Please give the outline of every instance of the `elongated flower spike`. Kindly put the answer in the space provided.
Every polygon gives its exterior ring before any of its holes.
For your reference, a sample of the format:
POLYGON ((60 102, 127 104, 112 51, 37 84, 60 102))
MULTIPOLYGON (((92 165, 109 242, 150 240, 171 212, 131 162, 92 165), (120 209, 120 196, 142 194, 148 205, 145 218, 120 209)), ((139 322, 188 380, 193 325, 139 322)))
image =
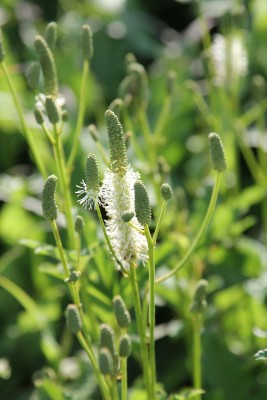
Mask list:
POLYGON ((54 175, 50 175, 47 179, 44 185, 42 193, 42 209, 44 218, 51 221, 56 219, 57 217, 57 207, 55 199, 55 193, 57 181, 57 177, 54 175))
POLYGON ((113 362, 113 366, 114 372, 117 370, 118 364, 118 357, 116 348, 115 343, 115 334, 113 328, 107 324, 102 324, 100 327, 100 338, 99 349, 106 348, 108 349, 112 357, 113 362))
POLYGON ((86 209, 90 209, 94 208, 98 198, 100 188, 99 185, 99 177, 98 166, 97 162, 96 157, 93 153, 89 153, 87 157, 85 171, 85 180, 82 180, 81 185, 76 186, 80 189, 75 192, 78 196, 84 196, 77 201, 86 209))
POLYGON ((34 38, 34 45, 40 61, 41 66, 44 79, 45 94, 50 95, 56 97, 58 96, 58 85, 56 69, 54 59, 52 53, 45 40, 45 39, 38 35, 34 38))
POLYGON ((93 56, 94 49, 93 48, 93 41, 91 28, 88 24, 84 24, 81 28, 81 43, 83 58, 86 60, 90 60, 93 56))
POLYGON ((30 67, 27 74, 27 81, 30 88, 34 90, 38 89, 39 86, 40 74, 41 69, 40 64, 39 62, 33 62, 30 66, 30 67))
POLYGON ((114 112, 108 109, 105 113, 105 118, 107 126, 108 131, 109 145, 110 149, 111 169, 114 172, 120 175, 125 175, 128 166, 126 152, 125 140, 122 126, 118 118, 114 112))
POLYGON ((46 97, 46 101, 45 103, 47 116, 50 122, 55 125, 56 124, 59 122, 60 118, 58 110, 55 102, 52 96, 48 96, 46 97))
POLYGON ((110 349, 103 347, 105 348, 101 348, 99 352, 99 368, 102 374, 105 375, 112 375, 114 370, 114 368, 112 356, 109 350, 110 349))
POLYGON ((0 29, 0 62, 2 62, 4 60, 5 54, 3 43, 3 37, 1 27, 0 29))
POLYGON ((75 221, 75 230, 80 236, 83 232, 84 228, 84 221, 82 217, 83 216, 77 215, 75 221))
POLYGON ((44 37, 45 37, 46 42, 50 49, 53 49, 55 46, 57 39, 58 27, 56 22, 51 22, 47 24, 44 37))
POLYGON ((120 295, 118 295, 113 298, 113 309, 118 325, 122 328, 127 328, 130 324, 131 320, 130 315, 122 298, 120 295))
POLYGON ((66 313, 66 317, 67 327, 70 332, 74 334, 77 334, 82 328, 82 324, 81 319, 77 306, 74 304, 70 304, 67 306, 66 313))
POLYGON ((210 150, 211 158, 213 169, 219 172, 223 172, 226 170, 227 166, 225 154, 222 142, 219 135, 216 133, 210 133, 208 137, 209 138, 210 150))
POLYGON ((129 335, 126 334, 120 338, 119 345, 119 356, 121 357, 125 357, 125 358, 129 357, 132 348, 131 344, 131 340, 129 336, 129 335))
POLYGON ((138 180, 139 181, 136 181, 134 185, 135 201, 135 211, 136 217, 138 221, 142 226, 149 225, 149 224, 151 220, 151 209, 147 191, 142 181, 138 180))

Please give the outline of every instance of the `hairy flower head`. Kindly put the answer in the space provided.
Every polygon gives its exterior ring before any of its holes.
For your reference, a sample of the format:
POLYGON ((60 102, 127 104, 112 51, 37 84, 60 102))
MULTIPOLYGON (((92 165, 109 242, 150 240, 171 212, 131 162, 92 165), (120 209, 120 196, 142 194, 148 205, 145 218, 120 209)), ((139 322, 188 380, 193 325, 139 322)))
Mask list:
MULTIPOLYGON (((138 231, 128 223, 123 221, 122 215, 125 211, 134 210, 134 183, 140 178, 139 173, 133 171, 129 165, 124 176, 110 171, 107 172, 104 177, 103 184, 100 191, 101 200, 106 210, 107 215, 109 219, 106 222, 107 233, 115 252, 116 256, 125 269, 129 270, 131 262, 136 262, 140 260, 144 262, 147 260, 147 243, 145 237, 138 231)), ((135 216, 131 220, 132 224, 140 229, 142 228, 135 216)))
POLYGON ((246 50, 241 36, 235 34, 228 37, 225 37, 220 34, 216 34, 213 41, 210 52, 211 52, 211 59, 213 63, 215 71, 215 83, 219 86, 223 85, 228 84, 233 81, 238 79, 239 77, 247 74, 248 66, 248 59, 246 50))
POLYGON ((77 185, 79 190, 75 192, 78 197, 83 196, 82 198, 77 201, 86 209, 94 208, 97 201, 98 196, 99 192, 99 179, 98 166, 97 162, 96 157, 93 153, 89 153, 87 157, 85 171, 85 180, 81 180, 81 185, 77 185))

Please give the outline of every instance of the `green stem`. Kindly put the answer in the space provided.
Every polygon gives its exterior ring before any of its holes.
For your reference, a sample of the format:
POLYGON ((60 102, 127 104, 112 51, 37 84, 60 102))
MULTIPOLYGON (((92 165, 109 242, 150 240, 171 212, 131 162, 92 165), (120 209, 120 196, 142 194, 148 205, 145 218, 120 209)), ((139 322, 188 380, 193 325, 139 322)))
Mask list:
POLYGON ((68 230, 67 230, 70 243, 71 247, 75 249, 75 234, 74 223, 72 215, 72 202, 69 187, 69 182, 68 177, 66 173, 65 160, 62 144, 60 139, 60 135, 57 131, 56 125, 54 126, 55 134, 55 145, 54 145, 56 161, 59 175, 63 191, 62 196, 64 200, 64 209, 66 217, 68 230))
POLYGON ((67 278, 69 275, 69 270, 66 257, 65 254, 62 243, 59 233, 57 225, 55 220, 51 220, 51 225, 53 233, 57 247, 62 265, 64 269, 65 274, 65 278, 67 278))
POLYGON ((116 376, 112 376, 112 400, 119 400, 118 390, 116 376))
MULTIPOLYGON (((101 213, 100 209, 98 204, 95 205, 97 213, 105 239, 107 243, 109 249, 112 255, 112 256, 116 262, 120 267, 125 275, 128 275, 128 271, 126 271, 124 267, 117 257, 113 247, 107 234, 105 226, 101 213)), ((104 280, 105 282, 105 278, 106 274, 105 271, 102 277, 104 280)))
POLYGON ((144 230, 148 245, 149 257, 149 323, 150 355, 151 380, 151 389, 152 391, 150 399, 152 400, 156 398, 156 392, 155 394, 156 386, 156 372, 155 349, 155 333, 154 335, 155 329, 155 272, 154 249, 154 243, 147 225, 145 225, 144 230))
POLYGON ((128 381, 127 374, 127 358, 125 357, 124 356, 121 360, 121 372, 122 376, 121 383, 121 400, 127 400, 127 379, 128 381))
POLYGON ((6 80, 7 82, 17 110, 20 121, 24 134, 25 137, 27 141, 31 151, 34 159, 39 170, 43 177, 47 177, 47 171, 40 156, 40 153, 34 142, 31 131, 29 129, 26 123, 20 103, 17 95, 16 90, 10 76, 7 68, 4 62, 0 62, 6 80))
POLYGON ((71 151, 67 164, 68 171, 72 168, 75 157, 78 149, 79 139, 83 122, 86 104, 86 89, 87 91, 86 85, 89 72, 90 66, 89 60, 84 60, 81 84, 79 103, 79 109, 74 137, 71 151))
POLYGON ((108 400, 114 399, 112 398, 109 392, 109 389, 98 367, 95 356, 92 350, 86 341, 82 333, 83 332, 78 332, 77 336, 80 343, 83 348, 87 354, 92 366, 99 385, 99 388, 103 397, 103 399, 108 400))
POLYGON ((156 279, 155 284, 160 283, 164 281, 170 277, 176 274, 185 264, 195 249, 207 228, 212 217, 215 207, 219 191, 222 173, 221 172, 217 172, 215 184, 212 193, 209 205, 205 216, 202 224, 197 234, 190 247, 184 256, 178 264, 173 270, 166 274, 156 279))
POLYGON ((159 231, 162 220, 163 217, 166 209, 167 201, 165 200, 163 200, 163 202, 159 217, 156 227, 153 237, 153 242, 155 246, 157 239, 157 238, 159 231))
POLYGON ((158 139, 162 136, 163 130, 166 124, 169 114, 171 102, 171 98, 169 95, 165 97, 163 105, 161 109, 161 111, 157 120, 157 122, 154 131, 153 139, 157 140, 156 141, 156 145, 158 145, 158 139))
MULTIPOLYGON (((200 324, 199 317, 197 314, 193 323, 193 378, 194 388, 197 389, 201 389, 202 387, 202 383, 201 358, 201 335, 200 331, 201 327, 200 324)), ((195 400, 201 400, 201 394, 199 394, 195 396, 195 400)))
POLYGON ((138 330, 140 339, 140 345, 142 365, 143 373, 145 384, 147 391, 148 399, 150 399, 151 390, 149 372, 148 354, 146 342, 146 336, 145 327, 142 322, 143 322, 142 317, 142 310, 137 279, 136 274, 136 266, 132 263, 130 270, 130 276, 129 274, 130 279, 133 297, 133 302, 134 306, 137 325, 138 330))

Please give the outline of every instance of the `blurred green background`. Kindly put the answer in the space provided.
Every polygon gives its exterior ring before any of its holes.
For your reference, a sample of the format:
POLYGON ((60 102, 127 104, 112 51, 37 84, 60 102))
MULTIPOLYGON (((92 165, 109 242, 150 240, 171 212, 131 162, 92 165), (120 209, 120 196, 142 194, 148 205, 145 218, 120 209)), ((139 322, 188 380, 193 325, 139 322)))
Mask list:
MULTIPOLYGON (((219 203, 208 234, 189 264, 176 280, 172 279, 157 288, 157 355, 158 379, 168 393, 192 386, 191 370, 192 328, 189 310, 195 283, 201 276, 209 281, 205 326, 203 332, 203 383, 205 400, 265 400, 267 396, 267 364, 254 359, 255 351, 266 347, 267 337, 267 231, 266 192, 267 140, 266 136, 267 6, 264 1, 204 0, 200 1, 180 0, 84 0, 34 1, 2 0, 0 6, 0 22, 3 32, 7 63, 21 100, 29 126, 33 129, 41 149, 44 141, 33 117, 34 95, 27 86, 25 75, 31 61, 36 59, 33 44, 34 35, 43 33, 48 22, 57 21, 59 28, 59 43, 55 54, 61 91, 65 95, 69 117, 69 129, 65 134, 65 149, 70 150, 70 136, 74 126, 81 77, 82 61, 79 46, 79 31, 82 24, 89 23, 94 33, 94 54, 87 97, 88 102, 84 126, 96 122, 106 143, 103 122, 104 111, 118 95, 118 88, 125 75, 125 57, 130 51, 147 70, 149 83, 148 118, 153 127, 166 95, 166 79, 169 69, 176 72, 175 92, 159 152, 158 169, 153 171, 155 182, 159 183, 166 178, 172 183, 175 195, 167 212, 156 256, 158 272, 174 267, 178 257, 186 249, 202 220, 207 204, 213 180, 208 154, 207 133, 217 130, 225 144, 229 166, 223 182, 219 203), (210 75, 207 52, 208 40, 219 32, 226 35, 238 32, 244 38, 248 61, 248 71, 237 86, 216 87, 210 75), (254 157, 261 168, 255 169, 254 157)), ((40 197, 43 181, 36 169, 23 136, 15 108, 3 76, 0 71, 0 237, 1 243, 0 274, 15 283, 31 296, 38 305, 40 321, 35 320, 10 293, 0 287, 0 398, 17 400, 46 398, 38 388, 38 382, 47 379, 59 382, 69 389, 69 398, 82 400, 94 398, 94 382, 83 378, 91 371, 75 341, 67 344, 63 311, 67 303, 66 291, 57 278, 41 273, 51 253, 31 248, 29 240, 53 243, 47 226, 40 215, 40 197), (63 343, 67 351, 62 352, 59 345, 63 343)), ((73 193, 83 174, 84 160, 89 151, 96 150, 85 126, 81 136, 81 144, 71 182, 73 193)), ((149 169, 144 160, 138 160, 130 148, 129 160, 141 173, 150 191, 152 206, 156 210, 155 194, 149 180, 149 169)), ((112 284, 98 301, 97 318, 101 319, 104 304, 108 304, 113 292, 112 284)), ((134 387, 139 371, 135 359, 129 362, 129 380, 134 387)), ((86 221, 90 229, 96 219, 92 216, 92 222, 86 221)), ((49 166, 49 172, 53 174, 53 165, 49 166)), ((94 246, 96 239, 91 239, 90 245, 94 246)), ((90 293, 95 302, 97 295, 90 293)), ((136 126, 137 135, 142 135, 136 126)))

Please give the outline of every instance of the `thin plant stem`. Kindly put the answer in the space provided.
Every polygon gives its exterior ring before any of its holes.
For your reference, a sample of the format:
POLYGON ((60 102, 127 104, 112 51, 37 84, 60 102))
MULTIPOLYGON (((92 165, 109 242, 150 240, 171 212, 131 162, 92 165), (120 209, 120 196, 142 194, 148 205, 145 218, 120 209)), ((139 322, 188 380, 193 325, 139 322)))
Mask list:
POLYGON ((151 399, 150 395, 151 395, 150 375, 149 372, 148 351, 147 351, 145 326, 143 325, 142 312, 139 290, 136 274, 136 266, 133 264, 131 264, 129 277, 130 279, 133 297, 133 302, 134 306, 137 325, 139 335, 140 339, 140 345, 142 365, 144 379, 148 397, 148 399, 151 399))
POLYGON ((121 362, 121 372, 122 376, 121 383, 121 400, 127 400, 127 386, 128 382, 127 371, 127 359, 126 357, 122 357, 121 362))
POLYGON ((222 172, 217 172, 216 176, 216 180, 213 189, 208 208, 205 216, 201 226, 197 234, 190 247, 186 253, 178 264, 173 270, 166 274, 156 279, 155 282, 156 284, 160 283, 164 281, 170 277, 176 274, 186 263, 195 249, 207 228, 212 217, 215 207, 218 196, 220 185, 221 180, 222 172))
POLYGON ((156 227, 153 237, 153 242, 155 246, 157 239, 157 238, 159 231, 162 220, 163 217, 166 209, 167 201, 165 200, 163 200, 163 202, 160 213, 158 221, 156 227))
POLYGON ((108 400, 114 399, 112 398, 110 394, 109 389, 98 367, 95 356, 92 350, 85 339, 82 332, 81 331, 76 334, 81 345, 87 354, 92 366, 99 385, 99 388, 103 397, 103 399, 108 400))
MULTIPOLYGON (((193 380, 194 388, 197 389, 201 389, 202 387, 202 378, 201 357, 201 326, 200 317, 197 313, 193 321, 193 380)), ((199 394, 195 396, 195 400, 201 400, 201 394, 199 394)))
POLYGON ((0 64, 2 68, 4 75, 9 87, 16 108, 18 113, 19 118, 23 131, 25 137, 27 141, 31 151, 34 159, 39 170, 43 177, 47 177, 47 171, 42 159, 41 160, 40 154, 30 131, 26 123, 20 103, 18 99, 17 93, 12 80, 10 76, 7 68, 4 62, 1 62, 0 64))
POLYGON ((83 64, 83 68, 81 84, 79 103, 79 108, 77 120, 72 147, 67 163, 67 166, 68 170, 71 170, 78 149, 79 139, 83 122, 86 104, 86 92, 87 88, 86 85, 89 72, 90 66, 89 60, 84 60, 83 64))
POLYGON ((155 146, 155 142, 152 138, 152 134, 147 117, 147 116, 144 109, 140 107, 138 114, 138 118, 140 123, 140 127, 144 136, 145 145, 148 152, 148 156, 150 160, 151 165, 151 169, 155 164, 156 158, 155 146))
POLYGON ((51 225, 53 233, 57 247, 59 254, 60 259, 64 270, 65 276, 66 279, 69 275, 69 268, 67 262, 66 256, 64 251, 61 239, 59 233, 57 225, 55 220, 51 220, 51 225))
POLYGON ((57 166, 59 170, 58 172, 59 174, 63 191, 62 195, 64 199, 64 207, 67 223, 69 240, 72 248, 75 248, 75 234, 74 223, 72 215, 72 202, 69 187, 69 180, 66 173, 65 160, 64 154, 60 137, 60 133, 57 130, 56 124, 54 127, 55 135, 55 153, 57 166))
POLYGON ((156 144, 158 145, 158 140, 162 135, 164 127, 165 127, 169 114, 171 102, 171 98, 169 95, 165 97, 164 102, 162 107, 154 130, 153 139, 157 140, 156 144))
POLYGON ((77 234, 76 245, 76 250, 77 254, 76 261, 76 270, 79 271, 80 269, 80 264, 81 248, 81 238, 80 234, 77 234))
MULTIPOLYGON (((108 236, 103 219, 101 213, 98 203, 95 207, 97 212, 97 213, 105 239, 107 243, 109 249, 112 255, 116 262, 121 268, 124 274, 128 275, 128 271, 126 271, 124 267, 118 259, 115 252, 113 247, 108 236)), ((105 279, 106 274, 104 271, 102 279, 105 279)))
POLYGON ((154 249, 154 243, 147 225, 145 225, 144 230, 148 245, 149 257, 149 341, 150 345, 149 347, 150 353, 150 357, 149 362, 150 360, 151 378, 151 390, 152 390, 150 399, 152 400, 156 398, 155 390, 156 388, 156 372, 155 349, 155 291, 155 272, 154 249))
POLYGON ((116 376, 112 376, 112 400, 119 400, 118 388, 117 383, 116 376))

